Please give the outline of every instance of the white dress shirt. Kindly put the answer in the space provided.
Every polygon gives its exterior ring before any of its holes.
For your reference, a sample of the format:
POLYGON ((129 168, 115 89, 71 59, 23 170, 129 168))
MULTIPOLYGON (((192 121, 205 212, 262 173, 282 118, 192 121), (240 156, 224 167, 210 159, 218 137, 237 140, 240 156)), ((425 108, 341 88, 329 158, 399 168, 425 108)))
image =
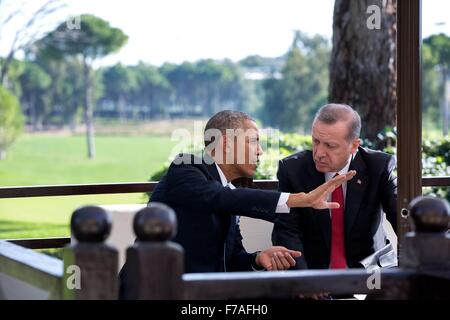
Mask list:
MULTIPOLYGON (((325 173, 325 181, 327 182, 333 178, 336 174, 343 175, 347 174, 349 170, 350 164, 353 157, 353 155, 351 155, 346 165, 338 172, 329 172, 325 173)), ((344 200, 344 205, 345 203, 347 186, 347 183, 346 181, 342 184, 344 200)))
MULTIPOLYGON (((290 194, 288 193, 281 193, 280 197, 278 201, 275 213, 289 213, 290 211, 289 207, 287 206, 287 202, 290 194)), ((230 182, 228 182, 223 172, 217 164, 215 163, 217 169, 221 180, 221 182, 224 187, 228 186, 228 187, 232 190, 237 188, 230 182)))

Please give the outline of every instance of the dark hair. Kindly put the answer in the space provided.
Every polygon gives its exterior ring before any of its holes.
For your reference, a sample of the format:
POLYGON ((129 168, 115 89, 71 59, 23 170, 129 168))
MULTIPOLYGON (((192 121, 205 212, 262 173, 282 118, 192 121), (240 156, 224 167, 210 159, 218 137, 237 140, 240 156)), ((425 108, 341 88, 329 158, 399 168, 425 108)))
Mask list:
POLYGON ((351 106, 344 104, 335 104, 334 103, 325 105, 319 109, 315 116, 314 121, 318 120, 319 121, 326 124, 334 124, 339 121, 343 121, 348 122, 348 134, 346 139, 349 141, 352 141, 360 136, 361 128, 361 119, 359 115, 351 106))
POLYGON ((217 113, 209 119, 206 125, 204 138, 205 146, 207 146, 215 141, 206 136, 206 132, 213 129, 218 130, 223 134, 226 134, 226 129, 238 129, 243 127, 243 123, 245 120, 256 121, 247 114, 243 112, 237 111, 225 110, 217 113))

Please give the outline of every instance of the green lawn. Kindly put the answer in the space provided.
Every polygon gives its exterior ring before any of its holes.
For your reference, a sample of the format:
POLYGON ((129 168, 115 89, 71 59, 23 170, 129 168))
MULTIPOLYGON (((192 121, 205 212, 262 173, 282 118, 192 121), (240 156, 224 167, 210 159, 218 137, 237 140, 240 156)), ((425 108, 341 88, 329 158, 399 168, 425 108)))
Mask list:
MULTIPOLYGON (((176 142, 171 142, 170 137, 152 136, 96 136, 97 157, 92 160, 87 159, 85 140, 85 136, 69 136, 25 135, 10 149, 6 160, 0 162, 0 186, 42 185, 120 182, 144 182, 166 162, 171 151, 176 142)), ((67 236, 69 232, 69 223, 71 214, 74 209, 82 205, 91 204, 140 203, 145 201, 144 194, 114 194, 105 195, 9 199, 0 199, 0 239, 13 238, 67 236)))

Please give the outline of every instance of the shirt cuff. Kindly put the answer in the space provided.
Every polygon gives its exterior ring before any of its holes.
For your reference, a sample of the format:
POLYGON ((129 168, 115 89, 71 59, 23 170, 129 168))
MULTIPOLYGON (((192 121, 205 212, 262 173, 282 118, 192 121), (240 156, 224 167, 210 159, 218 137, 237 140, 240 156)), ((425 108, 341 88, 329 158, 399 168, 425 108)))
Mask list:
POLYGON ((281 193, 281 194, 278 201, 275 213, 288 213, 290 212, 290 208, 287 206, 287 202, 290 194, 288 193, 281 193))
POLYGON ((251 265, 251 266, 253 270, 254 271, 258 272, 263 271, 265 271, 264 267, 258 266, 256 263, 256 258, 259 253, 261 252, 259 251, 256 252, 252 254, 253 256, 253 261, 251 265))

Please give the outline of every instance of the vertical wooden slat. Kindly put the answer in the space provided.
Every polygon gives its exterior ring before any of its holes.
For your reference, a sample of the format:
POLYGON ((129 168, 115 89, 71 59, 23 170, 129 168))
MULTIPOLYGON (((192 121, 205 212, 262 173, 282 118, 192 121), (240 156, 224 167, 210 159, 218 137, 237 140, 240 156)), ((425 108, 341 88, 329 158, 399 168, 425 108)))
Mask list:
POLYGON ((119 285, 117 273, 118 267, 118 250, 104 242, 109 235, 112 225, 111 219, 106 211, 102 208, 94 206, 85 206, 74 211, 71 220, 71 232, 76 241, 64 249, 63 254, 64 267, 63 286, 63 298, 69 300, 114 300, 118 298, 118 285, 119 285))
POLYGON ((184 294, 183 287, 182 276, 184 272, 184 250, 179 244, 169 241, 176 235, 177 223, 175 212, 169 207, 161 203, 157 203, 153 202, 147 207, 137 212, 133 221, 133 227, 137 237, 137 241, 132 246, 127 249, 127 260, 125 265, 121 272, 121 277, 120 299, 131 300, 175 300, 182 299, 184 294))
POLYGON ((403 236, 410 228, 407 220, 401 218, 401 210, 408 207, 408 203, 414 198, 422 194, 421 177, 422 168, 421 161, 421 138, 422 134, 421 101, 421 0, 398 0, 398 7, 397 12, 398 16, 397 25, 398 29, 397 38, 397 74, 398 78, 397 89, 398 98, 397 113, 398 141, 397 149, 398 159, 398 215, 399 219, 398 230, 400 246, 403 236))

